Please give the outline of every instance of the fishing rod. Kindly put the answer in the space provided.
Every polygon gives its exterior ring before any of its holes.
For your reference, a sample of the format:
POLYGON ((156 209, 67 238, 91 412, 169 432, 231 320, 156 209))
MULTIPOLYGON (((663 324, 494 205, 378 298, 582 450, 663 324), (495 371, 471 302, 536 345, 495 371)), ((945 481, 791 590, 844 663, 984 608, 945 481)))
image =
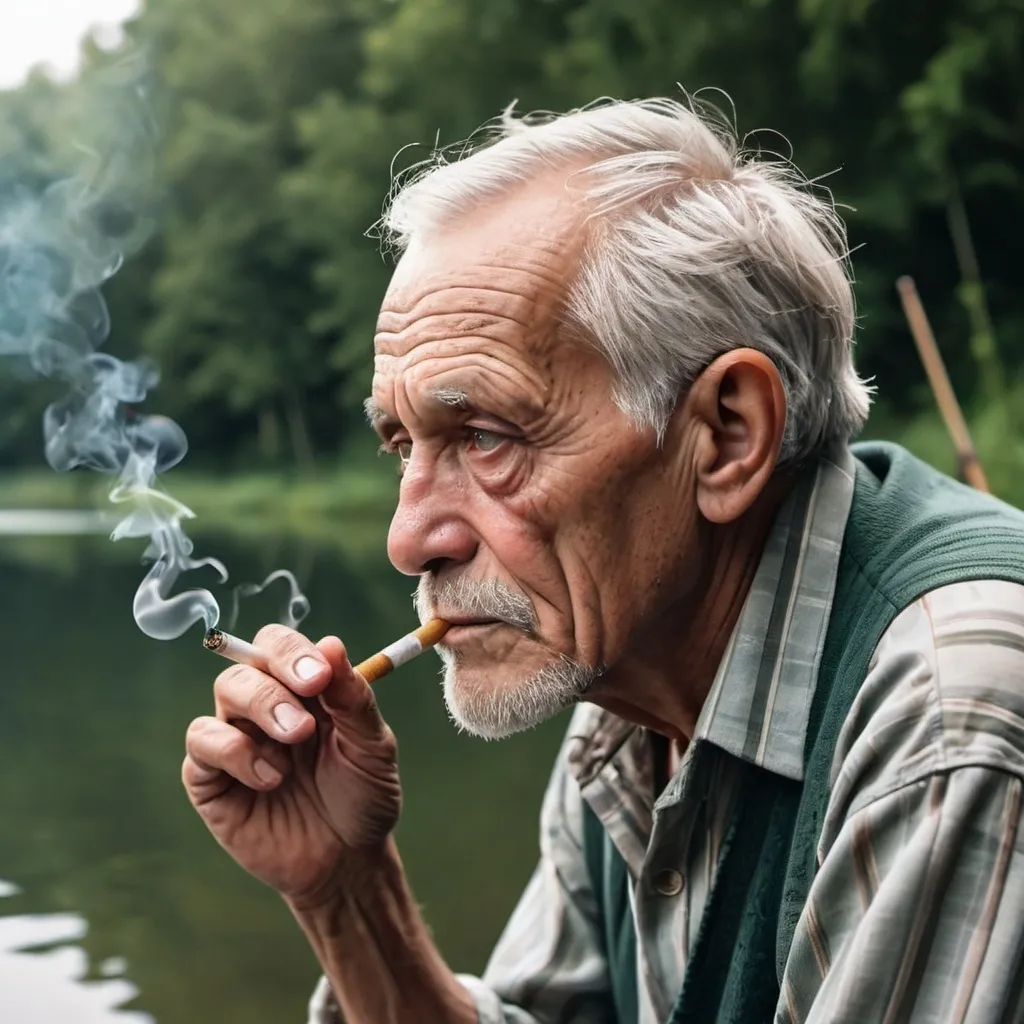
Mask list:
POLYGON ((972 438, 950 380, 912 276, 901 276, 896 283, 903 309, 941 414, 956 451, 961 479, 980 491, 990 492, 989 486, 972 438))

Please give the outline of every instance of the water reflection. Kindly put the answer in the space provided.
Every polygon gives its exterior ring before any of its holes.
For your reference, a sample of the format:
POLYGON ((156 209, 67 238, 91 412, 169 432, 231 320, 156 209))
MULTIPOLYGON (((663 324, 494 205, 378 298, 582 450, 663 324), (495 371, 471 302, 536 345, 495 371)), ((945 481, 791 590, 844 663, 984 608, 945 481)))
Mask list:
POLYGON ((0 513, 0 535, 33 536, 79 535, 97 533, 109 533, 116 520, 110 513, 100 511, 63 510, 2 509, 0 513))
MULTIPOLYGON (((112 958, 99 966, 100 978, 90 978, 88 957, 79 944, 89 931, 84 919, 74 914, 0 916, 0 1020, 22 1024, 54 1024, 73 1021, 77 1024, 155 1024, 153 1017, 142 1012, 124 1011, 123 1006, 136 997, 138 990, 130 981, 115 975, 123 974, 127 963, 121 958, 112 958)), ((0 897, 8 898, 19 893, 15 886, 0 879, 0 897)))
MULTIPOLYGON (((245 876, 212 841, 188 806, 178 780, 188 720, 210 709, 210 682, 222 666, 200 647, 200 632, 171 644, 148 640, 131 621, 131 600, 138 582, 140 551, 99 537, 0 537, 0 641, 6 654, 0 699, 0 875, 16 879, 26 892, 9 911, 18 915, 72 915, 89 923, 88 932, 67 933, 90 965, 127 955, 138 997, 110 1022, 130 1021, 129 1012, 145 1012, 162 1024, 281 1024, 300 1021, 318 968, 277 895, 245 876)), ((479 970, 535 861, 539 800, 564 723, 556 723, 505 743, 485 744, 457 734, 445 718, 434 655, 427 655, 380 683, 380 706, 398 736, 406 800, 398 838, 417 895, 441 948, 456 969, 479 970)), ((197 550, 224 558, 236 580, 259 579, 282 564, 295 568, 313 604, 306 626, 312 635, 339 633, 360 658, 412 627, 411 584, 385 562, 384 521, 340 526, 336 543, 311 545, 269 536, 239 546, 219 537, 197 537, 197 550)), ((237 632, 247 636, 274 611, 275 594, 246 602, 237 632)), ((34 975, 32 983, 0 979, 5 996, 50 985, 34 975)), ((48 1024, 85 1021, 78 1015, 39 1017, 48 1024)), ((0 1011, 2 1024, 26 1024, 33 1019, 0 1011)), ((58 960, 65 977, 74 977, 82 963, 58 960)), ((16 954, 19 967, 33 956, 16 954)))

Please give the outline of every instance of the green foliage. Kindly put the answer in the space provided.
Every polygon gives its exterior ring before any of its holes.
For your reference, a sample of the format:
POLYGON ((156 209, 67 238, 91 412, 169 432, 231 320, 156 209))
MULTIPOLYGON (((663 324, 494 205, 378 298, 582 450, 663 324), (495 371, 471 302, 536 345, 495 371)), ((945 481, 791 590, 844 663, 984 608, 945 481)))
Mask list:
MULTIPOLYGON (((163 367, 165 381, 151 403, 181 420, 193 444, 192 464, 312 467, 335 459, 361 427, 360 401, 369 383, 373 321, 390 269, 367 230, 376 222, 393 173, 468 135, 514 100, 523 108, 567 109, 605 96, 630 97, 688 91, 718 105, 750 147, 783 154, 830 188, 846 210, 857 271, 861 368, 880 385, 879 423, 902 422, 932 405, 892 286, 899 274, 912 273, 926 302, 959 395, 984 421, 993 408, 1011 410, 1024 361, 1024 308, 1018 283, 1024 259, 1024 235, 1006 230, 1024 214, 1024 0, 465 0, 147 0, 129 32, 130 46, 144 40, 163 86, 158 116, 164 134, 157 165, 162 201, 158 232, 109 286, 116 352, 133 355, 141 344, 163 367)), ((37 76, 15 93, 0 94, 0 166, 4 181, 50 174, 68 137, 68 91, 37 76)), ((5 381, 0 456, 7 463, 36 463, 38 395, 5 381)), ((92 50, 89 66, 101 66, 117 57, 92 50)))

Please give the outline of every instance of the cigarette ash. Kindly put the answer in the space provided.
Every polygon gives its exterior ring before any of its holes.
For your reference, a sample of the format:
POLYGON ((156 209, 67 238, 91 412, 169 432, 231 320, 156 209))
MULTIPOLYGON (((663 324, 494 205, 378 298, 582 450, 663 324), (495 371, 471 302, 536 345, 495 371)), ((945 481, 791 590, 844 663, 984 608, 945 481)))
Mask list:
POLYGON ((204 648, 215 652, 221 648, 224 642, 224 633, 216 628, 210 627, 205 631, 203 639, 203 646, 204 648))
MULTIPOLYGON (((46 460, 60 473, 83 467, 114 477, 109 499, 126 510, 111 539, 148 538, 143 560, 152 563, 135 596, 132 612, 141 631, 163 641, 180 636, 196 622, 212 629, 221 617, 218 602, 208 588, 173 591, 182 573, 209 567, 223 584, 229 577, 223 563, 213 558, 196 559, 183 525, 194 514, 159 486, 158 477, 183 459, 188 449, 184 430, 165 416, 136 414, 135 408, 159 382, 158 369, 147 359, 125 362, 99 350, 110 334, 110 320, 101 288, 150 235, 157 129, 150 112, 151 82, 145 59, 130 55, 89 75, 68 91, 78 107, 66 121, 77 133, 68 149, 76 155, 70 174, 23 173, 24 154, 0 151, 0 354, 20 377, 50 378, 65 387, 65 394, 46 409, 43 425, 46 460)), ((291 590, 284 621, 294 625, 309 608, 292 574, 280 569, 260 585, 242 584, 233 598, 259 592, 274 579, 285 578, 291 590)))

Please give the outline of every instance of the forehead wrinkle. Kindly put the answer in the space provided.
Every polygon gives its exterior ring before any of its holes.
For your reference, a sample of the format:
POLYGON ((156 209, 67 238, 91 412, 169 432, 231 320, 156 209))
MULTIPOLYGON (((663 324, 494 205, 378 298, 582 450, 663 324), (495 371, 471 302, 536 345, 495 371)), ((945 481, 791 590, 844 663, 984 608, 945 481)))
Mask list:
POLYGON ((405 308, 401 300, 406 289, 401 288, 387 295, 377 321, 377 334, 400 334, 412 325, 438 316, 463 317, 469 326, 475 322, 485 326, 492 321, 515 323, 528 328, 551 304, 551 297, 544 294, 548 287, 561 291, 563 284, 561 275, 550 275, 550 280, 535 272, 519 271, 517 276, 529 278, 529 287, 502 287, 493 283, 461 283, 438 287, 438 280, 428 278, 410 295, 411 303, 405 308))
POLYGON ((483 393, 495 392, 510 397, 517 394, 546 394, 549 388, 538 366, 530 360, 507 361, 495 353, 472 348, 454 356, 448 352, 424 354, 410 363, 396 378, 409 390, 414 390, 419 397, 432 396, 440 389, 454 389, 464 392, 468 401, 483 393))
POLYGON ((377 350, 396 349, 419 345, 432 340, 451 341, 469 339, 506 344, 524 333, 528 336, 532 330, 532 324, 508 316, 449 313, 436 313, 417 318, 396 331, 379 330, 374 340, 377 350))

